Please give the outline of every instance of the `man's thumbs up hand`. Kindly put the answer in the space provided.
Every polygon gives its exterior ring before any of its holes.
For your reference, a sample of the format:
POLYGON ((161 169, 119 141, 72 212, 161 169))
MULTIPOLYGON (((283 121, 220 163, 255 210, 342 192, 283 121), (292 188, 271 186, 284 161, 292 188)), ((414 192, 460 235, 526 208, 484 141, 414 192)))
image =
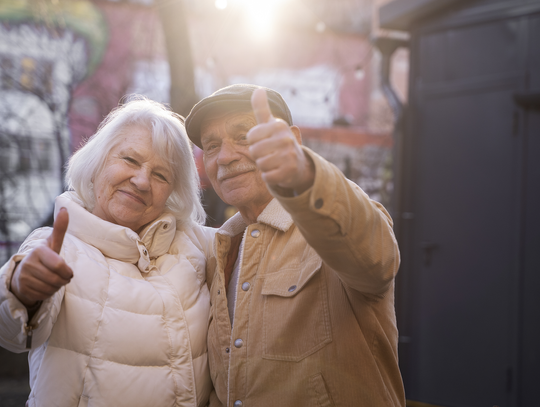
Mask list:
POLYGON ((258 89, 253 92, 251 100, 253 112, 258 124, 248 131, 247 138, 250 145, 250 153, 257 166, 261 171, 263 180, 271 186, 275 186, 292 190, 299 194, 310 188, 314 181, 315 170, 310 158, 305 154, 300 145, 301 139, 299 129, 295 126, 290 127, 286 122, 273 116, 270 109, 265 89, 258 89))
POLYGON ((68 226, 69 222, 69 216, 66 208, 61 208, 54 223, 52 233, 46 240, 45 244, 37 247, 28 254, 20 263, 13 274, 11 284, 11 290, 18 299, 27 307, 33 306, 36 302, 45 300, 50 297, 63 286, 67 284, 73 276, 73 271, 59 255, 68 226))
POLYGON ((263 89, 258 89, 253 92, 251 99, 252 109, 258 124, 268 123, 268 122, 277 120, 273 117, 268 101, 266 91, 263 89))

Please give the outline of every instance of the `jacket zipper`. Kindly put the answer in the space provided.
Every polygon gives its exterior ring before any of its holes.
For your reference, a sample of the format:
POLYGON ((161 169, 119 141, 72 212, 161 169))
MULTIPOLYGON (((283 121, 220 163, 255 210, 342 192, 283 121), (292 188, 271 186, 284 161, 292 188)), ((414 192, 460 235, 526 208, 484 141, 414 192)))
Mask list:
POLYGON ((27 334, 26 343, 26 349, 31 349, 32 344, 33 332, 33 331, 35 327, 34 325, 30 325, 26 324, 25 326, 26 336, 27 334))

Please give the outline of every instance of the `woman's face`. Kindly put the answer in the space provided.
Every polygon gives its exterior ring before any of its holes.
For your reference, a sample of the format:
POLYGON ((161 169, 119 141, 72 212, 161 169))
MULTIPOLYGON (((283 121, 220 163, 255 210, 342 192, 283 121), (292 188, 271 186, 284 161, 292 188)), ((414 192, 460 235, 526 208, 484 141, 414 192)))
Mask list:
POLYGON ((138 233, 142 230, 144 226, 157 218, 164 212, 166 202, 173 189, 173 175, 168 166, 155 152, 152 147, 151 133, 147 128, 138 126, 127 126, 122 130, 121 141, 117 146, 110 150, 103 169, 93 180, 96 204, 92 213, 102 219, 131 229, 138 233))

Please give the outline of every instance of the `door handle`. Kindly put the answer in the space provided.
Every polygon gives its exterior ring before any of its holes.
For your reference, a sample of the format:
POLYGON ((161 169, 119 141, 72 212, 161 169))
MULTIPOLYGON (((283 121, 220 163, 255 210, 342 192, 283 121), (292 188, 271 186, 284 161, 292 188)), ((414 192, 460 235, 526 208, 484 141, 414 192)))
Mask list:
POLYGON ((524 93, 517 93, 513 95, 514 101, 517 104, 521 107, 527 109, 535 109, 540 110, 540 92, 528 92, 524 93))
POLYGON ((420 248, 422 249, 423 253, 423 262, 424 266, 429 266, 431 263, 432 251, 436 249, 440 246, 436 243, 427 241, 424 241, 420 243, 420 248))

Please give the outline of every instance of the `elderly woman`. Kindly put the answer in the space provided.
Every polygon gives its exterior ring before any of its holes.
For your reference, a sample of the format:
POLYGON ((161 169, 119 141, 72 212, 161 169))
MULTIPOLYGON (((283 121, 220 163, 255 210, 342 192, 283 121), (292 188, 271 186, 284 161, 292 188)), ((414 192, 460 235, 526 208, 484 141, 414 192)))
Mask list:
POLYGON ((205 217, 199 198, 198 177, 189 142, 180 118, 159 104, 148 100, 134 100, 111 112, 88 143, 74 154, 69 163, 66 177, 71 190, 55 199, 55 227, 36 229, 24 242, 19 252, 2 267, 0 277, 0 345, 14 352, 29 351, 31 393, 28 406, 201 406, 206 404, 212 386, 208 372, 206 340, 209 311, 209 294, 205 281, 206 258, 210 256, 213 230, 200 226, 205 217))

